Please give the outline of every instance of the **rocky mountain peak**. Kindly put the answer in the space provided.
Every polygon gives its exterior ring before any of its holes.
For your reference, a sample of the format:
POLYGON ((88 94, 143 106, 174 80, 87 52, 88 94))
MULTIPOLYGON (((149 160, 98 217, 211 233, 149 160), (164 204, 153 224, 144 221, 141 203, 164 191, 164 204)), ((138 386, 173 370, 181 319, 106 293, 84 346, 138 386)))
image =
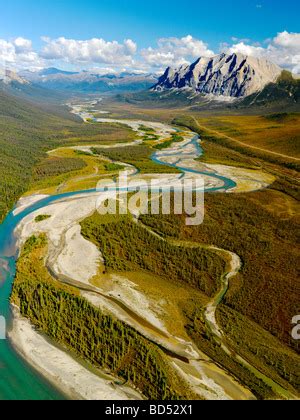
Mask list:
POLYGON ((223 53, 213 57, 201 57, 190 65, 184 65, 177 69, 168 68, 152 90, 159 91, 170 89, 189 89, 195 93, 208 94, 212 94, 218 96, 237 98, 245 97, 261 90, 269 83, 275 82, 283 71, 280 67, 264 59, 251 57, 240 54, 227 54, 223 53))

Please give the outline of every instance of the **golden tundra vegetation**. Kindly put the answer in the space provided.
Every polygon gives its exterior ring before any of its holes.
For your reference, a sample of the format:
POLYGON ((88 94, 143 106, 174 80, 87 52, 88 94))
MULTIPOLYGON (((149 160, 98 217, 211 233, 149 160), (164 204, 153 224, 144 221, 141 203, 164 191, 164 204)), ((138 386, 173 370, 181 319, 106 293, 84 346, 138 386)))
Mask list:
MULTIPOLYGON (((291 320, 300 310, 299 298, 300 290, 298 269, 299 249, 297 245, 299 237, 299 164, 295 157, 299 156, 300 124, 300 115, 283 113, 263 116, 226 116, 208 117, 197 114, 183 117, 179 115, 173 122, 192 129, 201 135, 205 152, 204 161, 253 168, 261 168, 277 176, 275 183, 265 190, 246 194, 206 194, 206 215, 204 224, 196 228, 186 227, 183 218, 176 216, 142 216, 142 222, 161 235, 181 241, 192 241, 203 244, 212 244, 237 253, 242 259, 243 267, 239 275, 231 281, 229 290, 217 313, 218 321, 226 333, 226 339, 232 348, 241 354, 262 372, 287 388, 299 391, 300 387, 299 379, 300 375, 299 343, 291 338, 291 320)), ((194 304, 191 299, 189 307, 183 308, 187 321, 186 327, 191 337, 231 371, 236 374, 240 369, 230 361, 218 346, 214 345, 206 330, 200 305, 194 304)), ((100 246, 111 246, 106 243, 104 231, 100 246)), ((93 223, 92 218, 83 225, 84 233, 88 223, 93 223)), ((95 237, 90 232, 87 237, 95 237)))
POLYGON ((186 390, 174 369, 169 365, 165 353, 156 345, 152 343, 126 324, 106 314, 83 299, 76 288, 62 284, 52 278, 44 265, 44 261, 47 251, 47 241, 44 235, 30 237, 25 244, 17 264, 17 270, 12 295, 12 302, 18 306, 23 316, 29 318, 35 327, 78 356, 97 367, 116 377, 115 385, 129 384, 141 392, 146 398, 156 400, 175 400, 196 398, 193 394, 186 390))
MULTIPOLYGON (((297 262, 299 258, 299 251, 296 245, 298 223, 292 219, 282 220, 259 204, 257 198, 261 193, 234 195, 206 194, 206 214, 204 224, 196 228, 185 227, 184 219, 177 216, 142 216, 142 221, 161 235, 182 241, 186 240, 215 245, 234 252, 241 257, 243 264, 241 272, 231 280, 229 290, 217 311, 218 322, 226 332, 226 338, 237 353, 242 354, 258 368, 279 383, 299 389, 299 343, 291 338, 291 320, 295 314, 299 312, 299 287, 297 273, 297 262)), ((206 332, 202 308, 191 300, 189 307, 183 309, 187 318, 186 326, 192 338, 198 343, 200 348, 206 348, 211 356, 215 355, 220 363, 221 349, 211 345, 211 338, 206 332)))
POLYGON ((226 116, 210 118, 205 117, 197 118, 199 125, 214 133, 226 136, 234 140, 238 140, 247 145, 261 148, 270 151, 279 153, 293 157, 300 157, 299 145, 300 127, 300 114, 277 113, 263 116, 226 116))
MULTIPOLYGON (((183 216, 141 216, 142 223, 163 237, 174 241, 216 246, 234 252, 240 256, 243 264, 241 272, 230 281, 229 290, 217 310, 217 321, 225 333, 224 339, 228 347, 248 361, 254 367, 284 388, 296 394, 300 392, 300 372, 299 343, 291 339, 291 320, 295 314, 300 313, 299 298, 300 288, 297 267, 299 252, 297 245, 299 229, 299 210, 298 161, 288 157, 299 156, 299 114, 278 114, 266 116, 208 116, 198 113, 188 114, 182 110, 142 110, 130 109, 133 116, 170 121, 189 128, 201 135, 205 152, 204 161, 253 168, 261 168, 276 175, 276 182, 266 190, 245 194, 206 194, 206 211, 204 223, 197 227, 187 227, 183 216)), ((45 238, 41 237, 28 240, 19 259, 12 299, 40 330, 92 363, 138 388, 146 397, 156 399, 191 398, 176 374, 166 362, 164 352, 131 328, 96 309, 79 296, 76 289, 62 285, 51 278, 43 264, 47 246, 45 238)), ((82 222, 82 231, 85 237, 97 244, 104 256, 107 271, 123 273, 145 273, 148 280, 161 278, 165 285, 185 285, 190 290, 188 298, 178 303, 186 334, 209 356, 249 388, 260 399, 274 398, 275 394, 265 381, 256 377, 255 372, 241 364, 225 352, 206 325, 204 314, 205 303, 216 293, 227 266, 225 261, 216 253, 203 249, 173 246, 149 233, 146 229, 126 218, 110 220, 94 215, 82 222)), ((68 124, 55 140, 51 138, 34 159, 30 159, 26 181, 31 189, 56 188, 63 184, 64 190, 87 185, 87 179, 81 179, 90 175, 96 165, 100 175, 118 168, 107 166, 106 158, 133 164, 142 172, 164 172, 164 166, 155 165, 148 159, 155 150, 148 144, 121 149, 101 149, 101 144, 117 140, 121 134, 123 139, 132 140, 132 133, 123 127, 91 124, 74 129, 73 122, 68 124), (78 144, 78 140, 87 144, 99 143, 94 156, 68 151, 59 156, 45 156, 45 150, 60 145, 78 144), (64 185, 74 174, 77 180, 74 184, 64 185), (36 179, 39 172, 43 178, 36 179)), ((112 117, 128 117, 130 112, 123 107, 113 107, 112 117)), ((7 198, 3 208, 7 209, 12 198, 24 191, 15 190, 12 196, 7 198)))
POLYGON ((124 162, 132 165, 137 168, 140 173, 148 174, 155 173, 180 173, 176 168, 174 168, 156 163, 151 160, 151 155, 156 151, 148 145, 142 144, 144 145, 130 146, 123 148, 118 149, 116 148, 110 148, 104 149, 100 147, 93 148, 94 155, 101 155, 113 160, 118 161, 124 162))
MULTIPOLYGON (((160 239, 151 233, 141 225, 136 224, 127 217, 105 217, 95 214, 81 223, 83 236, 95 243, 102 252, 108 273, 123 273, 127 276, 128 272, 137 273, 149 273, 164 280, 176 285, 187 284, 189 292, 189 298, 180 300, 180 308, 187 333, 200 348, 250 388, 258 398, 271 398, 275 396, 268 384, 257 378, 251 370, 238 363, 226 353, 210 332, 205 322, 204 313, 206 299, 215 295, 220 287, 221 276, 226 272, 226 263, 217 252, 199 246, 204 243, 208 244, 213 243, 209 237, 198 237, 197 232, 192 232, 193 228, 186 230, 184 219, 177 216, 141 216, 142 222, 167 240, 160 239), (183 246, 188 242, 200 247, 183 246)), ((244 356, 257 369, 288 390, 292 391, 298 388, 297 362, 299 364, 299 356, 283 344, 238 311, 229 311, 226 305, 222 306, 218 314, 218 320, 221 313, 220 323, 228 335, 228 342, 231 348, 244 356), (265 349, 266 343, 271 343, 269 349, 265 349), (232 322, 226 324, 229 317, 232 322), (245 330, 244 322, 248 323, 245 330), (247 335, 243 336, 246 329, 247 335)), ((217 245, 225 249, 231 248, 226 244, 217 241, 217 245)), ((252 250, 258 245, 254 241, 252 250)), ((205 231, 210 232, 210 224, 205 231)))

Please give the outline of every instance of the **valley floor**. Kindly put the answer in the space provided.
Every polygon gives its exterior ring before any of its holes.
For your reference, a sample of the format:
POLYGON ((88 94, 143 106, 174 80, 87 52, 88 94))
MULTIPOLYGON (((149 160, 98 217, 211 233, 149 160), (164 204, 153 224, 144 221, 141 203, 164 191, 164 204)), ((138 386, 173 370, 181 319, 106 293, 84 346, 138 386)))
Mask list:
MULTIPOLYGON (((21 221, 16 232, 21 250, 31 237, 47 234, 48 248, 45 263, 48 272, 54 280, 76 288, 86 300, 96 307, 127 324, 148 340, 162 348, 168 354, 164 357, 192 395, 203 399, 255 399, 254 393, 249 390, 249 384, 240 382, 224 367, 193 342, 187 332, 181 315, 177 313, 174 323, 168 321, 179 302, 170 302, 166 288, 159 302, 155 301, 143 286, 143 281, 134 281, 130 275, 114 272, 107 272, 106 259, 101 249, 93 240, 89 240, 82 235, 82 223, 95 213, 98 193, 94 192, 63 199, 31 214, 21 221), (46 216, 45 220, 38 222, 36 218, 46 216)), ((113 377, 100 377, 90 372, 62 350, 56 348, 33 329, 29 322, 23 319, 15 308, 15 323, 11 338, 16 347, 32 364, 69 394, 86 399, 130 399, 141 398, 141 394, 126 386, 116 386, 113 377)), ((221 278, 214 279, 217 283, 217 297, 213 289, 211 296, 196 292, 187 286, 185 290, 187 302, 194 294, 202 301, 204 321, 207 325, 206 334, 210 334, 223 351, 242 365, 242 369, 251 370, 263 387, 267 385, 273 395, 290 399, 297 398, 292 388, 286 390, 283 386, 261 372, 228 347, 224 332, 216 317, 217 307, 222 303, 230 284, 242 268, 242 263, 239 255, 222 247, 196 243, 175 242, 144 224, 143 218, 138 216, 131 222, 162 244, 189 250, 197 248, 208 254, 222 265, 221 278)), ((183 139, 155 153, 158 163, 186 169, 185 176, 189 176, 189 171, 202 173, 205 188, 233 194, 264 190, 276 181, 275 175, 260 168, 253 169, 201 162, 199 155, 198 143, 190 143, 196 134, 183 130, 183 139), (231 187, 224 189, 224 178, 232 181, 231 187)), ((137 133, 138 141, 122 144, 122 148, 137 146, 143 143, 149 129, 153 138, 145 140, 152 146, 166 142, 174 132, 174 128, 165 124, 136 120, 122 120, 115 118, 110 122, 129 126, 137 133)), ((78 177, 74 184, 68 186, 69 179, 60 184, 59 193, 66 191, 75 191, 79 183, 84 189, 90 186, 90 177, 101 177, 98 171, 94 172, 94 147, 99 145, 78 146, 52 151, 51 155, 74 151, 86 154, 86 163, 93 173, 78 177), (93 159, 93 163, 89 166, 89 159, 93 159)), ((137 180, 141 177, 132 162, 115 160, 105 155, 105 149, 111 154, 115 148, 119 150, 121 145, 116 144, 112 147, 102 146, 101 160, 131 168, 131 176, 137 180)), ((30 195, 20 201, 16 213, 45 194, 54 193, 57 185, 38 190, 38 195, 30 195)), ((74 109, 88 125, 93 117, 85 107, 84 111, 78 104, 74 109)), ((96 119, 96 124, 107 123, 110 119, 96 119)), ((174 285, 173 293, 179 293, 180 287, 174 285)), ((163 279, 160 286, 164 290, 163 279)))

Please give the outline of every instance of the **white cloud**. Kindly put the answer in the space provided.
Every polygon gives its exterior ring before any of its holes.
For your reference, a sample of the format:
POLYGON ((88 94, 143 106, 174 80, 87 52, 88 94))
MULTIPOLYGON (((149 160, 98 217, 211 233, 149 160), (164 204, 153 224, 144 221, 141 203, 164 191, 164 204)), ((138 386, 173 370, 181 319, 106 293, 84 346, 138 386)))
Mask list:
POLYGON ((12 63, 14 62, 16 57, 16 53, 14 45, 12 43, 5 41, 7 40, 0 39, 0 60, 3 62, 12 63))
POLYGON ((138 46, 130 39, 126 40, 121 44, 116 41, 108 42, 100 38, 95 38, 88 40, 81 40, 67 39, 63 37, 53 40, 46 37, 41 38, 46 44, 42 49, 40 54, 42 58, 49 60, 60 60, 74 64, 82 63, 87 64, 98 63, 118 65, 128 65, 133 64, 133 56, 136 52, 138 46))
POLYGON ((286 68, 296 73, 300 73, 300 33, 290 33, 286 31, 277 34, 273 39, 268 39, 265 47, 258 46, 255 44, 251 44, 243 42, 240 42, 228 47, 223 47, 223 51, 230 53, 238 53, 258 57, 263 57, 275 63, 284 68, 286 68))
POLYGON ((286 31, 283 32, 278 34, 274 39, 274 43, 276 46, 295 50, 299 52, 300 50, 300 33, 289 33, 286 31))
POLYGON ((18 54, 26 52, 32 51, 32 41, 21 37, 17 37, 13 42, 13 44, 15 48, 16 53, 18 54))
POLYGON ((145 62, 145 66, 147 64, 151 67, 158 67, 177 66, 188 63, 188 60, 183 57, 176 57, 176 54, 172 52, 167 52, 160 51, 151 47, 147 49, 142 51, 141 53, 142 57, 145 62))
MULTIPOLYGON (((44 44, 40 51, 33 48, 31 40, 20 37, 10 40, 0 39, 0 61, 13 68, 25 68, 32 69, 53 66, 73 68, 77 70, 96 68, 105 72, 108 67, 111 71, 133 70, 162 72, 167 66, 176 67, 189 63, 201 56, 214 56, 213 52, 204 41, 188 35, 181 38, 172 37, 159 39, 156 46, 150 46, 139 51, 136 42, 128 38, 122 42, 112 41, 107 41, 101 38, 96 38, 85 40, 76 40, 63 37, 53 39, 46 37, 41 38, 44 44)), ((246 39, 232 38, 230 43, 220 43, 220 50, 229 53, 239 53, 259 57, 264 57, 291 71, 300 73, 300 33, 293 33, 284 31, 279 33, 274 37, 263 41, 262 44, 254 43, 246 39)))
POLYGON ((243 42, 238 42, 240 43, 235 44, 232 46, 227 48, 227 53, 231 54, 233 53, 237 53, 245 55, 260 57, 264 55, 265 50, 261 47, 257 47, 252 45, 248 45, 243 42))
POLYGON ((20 37, 19 37, 11 41, 7 41, 0 38, 0 61, 2 66, 9 66, 17 69, 26 67, 29 68, 34 68, 43 67, 45 64, 43 60, 39 57, 38 53, 32 50, 32 43, 30 40, 20 37))
POLYGON ((150 47, 141 51, 141 55, 145 63, 152 67, 157 67, 178 66, 189 63, 192 60, 201 56, 213 56, 214 52, 208 49, 207 45, 201 40, 196 39, 189 35, 182 38, 169 37, 171 38, 162 38, 158 40, 158 47, 154 48, 150 47))
POLYGON ((137 51, 137 44, 133 41, 130 39, 128 39, 124 41, 124 45, 125 45, 129 54, 134 55, 137 51))

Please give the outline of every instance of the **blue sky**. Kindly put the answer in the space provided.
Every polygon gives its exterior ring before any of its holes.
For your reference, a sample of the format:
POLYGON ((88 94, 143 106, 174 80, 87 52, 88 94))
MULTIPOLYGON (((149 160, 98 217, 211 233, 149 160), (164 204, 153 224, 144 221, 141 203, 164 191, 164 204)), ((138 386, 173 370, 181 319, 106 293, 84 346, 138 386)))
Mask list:
MULTIPOLYGON (((157 50, 157 40, 164 38, 182 39, 189 35, 205 44, 210 52, 218 53, 223 49, 242 43, 249 46, 267 48, 279 33, 299 34, 300 0, 245 0, 183 1, 175 0, 171 1, 153 0, 148 2, 141 0, 95 0, 91 1, 73 0, 15 0, 11 2, 0 0, 0 39, 10 42, 19 37, 32 41, 32 50, 39 52, 46 44, 40 37, 49 37, 48 42, 60 37, 80 41, 96 38, 102 39, 106 42, 117 41, 121 46, 125 39, 131 39, 137 46, 137 51, 133 54, 140 57, 140 51, 150 48, 157 50)), ((56 62, 65 61, 66 66, 82 66, 82 60, 71 59, 63 60, 59 57, 56 62)), ((112 59, 105 59, 103 64, 99 58, 95 64, 101 66, 115 64, 112 59)), ((175 62, 180 62, 191 57, 176 57, 175 62)), ((165 65, 168 59, 163 59, 161 65, 165 65)), ((125 67, 130 62, 125 59, 125 67)), ((167 52, 164 45, 163 54, 167 52)), ((134 62, 141 60, 135 57, 134 62)), ((200 47, 199 52, 205 54, 200 47)), ((257 50, 254 54, 262 54, 257 50)), ((88 64, 94 65, 94 61, 88 64)), ((292 44, 296 43, 294 38, 292 44)), ((130 54, 134 53, 132 48, 130 54)))

